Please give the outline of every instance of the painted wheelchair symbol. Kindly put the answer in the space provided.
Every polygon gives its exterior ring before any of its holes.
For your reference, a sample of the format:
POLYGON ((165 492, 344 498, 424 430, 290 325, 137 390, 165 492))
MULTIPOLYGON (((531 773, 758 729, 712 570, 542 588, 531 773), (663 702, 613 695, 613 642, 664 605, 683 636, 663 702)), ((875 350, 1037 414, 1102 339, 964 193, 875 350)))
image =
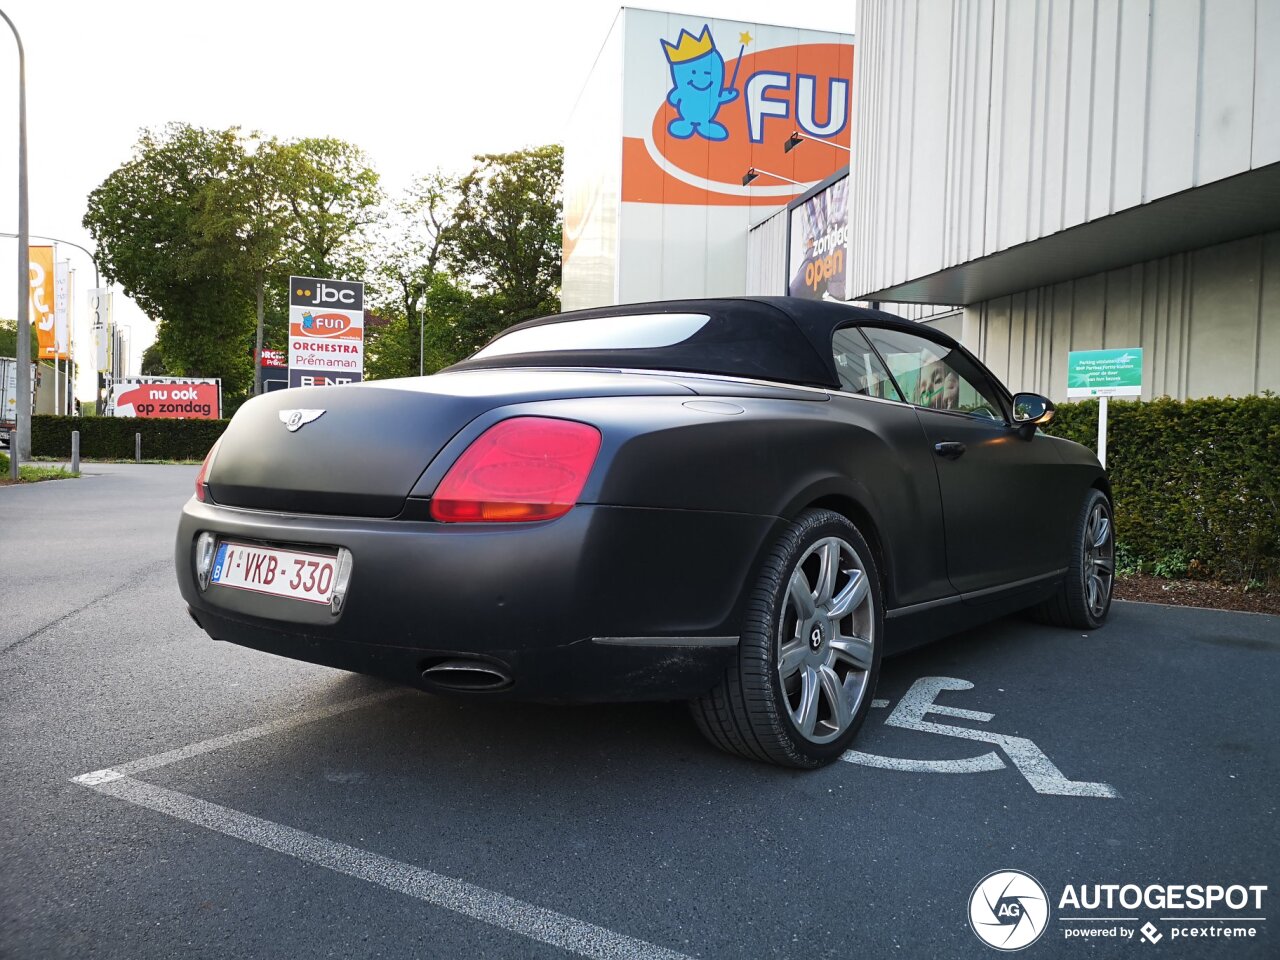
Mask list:
MULTIPOLYGON (((941 692, 971 690, 975 685, 965 680, 946 677, 923 677, 915 681, 884 722, 889 726, 992 744, 1000 749, 1018 771, 1038 793, 1045 794, 1087 797, 1115 798, 1120 795, 1110 784, 1067 779, 1037 745, 1029 739, 972 728, 934 722, 924 719, 928 713, 985 723, 993 719, 994 714, 936 704, 935 699, 941 692)), ((850 749, 841 758, 848 762, 877 768, 913 772, 938 773, 977 773, 1004 769, 1007 764, 995 750, 976 756, 951 760, 924 760, 883 756, 850 749)), ((888 707, 888 701, 875 700, 872 707, 888 707)))

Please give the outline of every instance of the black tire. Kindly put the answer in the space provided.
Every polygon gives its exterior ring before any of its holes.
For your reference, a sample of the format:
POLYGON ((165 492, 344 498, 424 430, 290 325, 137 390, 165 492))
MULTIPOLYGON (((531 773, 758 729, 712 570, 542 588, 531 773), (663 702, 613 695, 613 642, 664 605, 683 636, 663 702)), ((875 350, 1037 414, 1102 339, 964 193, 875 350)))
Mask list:
POLYGON ((1068 571, 1056 594, 1030 609, 1033 618, 1048 625, 1093 630, 1104 624, 1110 609, 1114 581, 1115 545, 1112 505, 1104 492, 1092 488, 1085 499, 1073 530, 1068 571), (1105 521, 1106 527, 1100 539, 1096 522, 1099 516, 1105 521))
POLYGON ((884 631, 881 576, 867 541, 849 520, 833 511, 815 509, 801 514, 772 547, 750 592, 740 642, 734 658, 716 687, 690 703, 692 713, 703 734, 719 749, 747 758, 805 770, 820 767, 838 759, 854 738, 871 706, 880 667, 884 631), (832 555, 837 556, 825 603, 821 602, 832 555), (804 577, 804 587, 793 581, 793 575, 804 577), (850 612, 838 618, 843 603, 850 612), (807 608, 802 598, 811 587, 807 608), (808 734, 801 727, 807 722, 813 732, 808 734))

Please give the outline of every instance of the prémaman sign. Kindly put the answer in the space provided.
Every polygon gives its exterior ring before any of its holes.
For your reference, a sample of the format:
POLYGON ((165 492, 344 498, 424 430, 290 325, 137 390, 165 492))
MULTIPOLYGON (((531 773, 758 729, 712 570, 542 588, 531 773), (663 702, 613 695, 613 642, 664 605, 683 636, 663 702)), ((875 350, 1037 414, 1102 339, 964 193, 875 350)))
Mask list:
POLYGON ((364 284, 356 281, 290 276, 288 357, 289 387, 347 384, 360 381, 363 377, 364 284))

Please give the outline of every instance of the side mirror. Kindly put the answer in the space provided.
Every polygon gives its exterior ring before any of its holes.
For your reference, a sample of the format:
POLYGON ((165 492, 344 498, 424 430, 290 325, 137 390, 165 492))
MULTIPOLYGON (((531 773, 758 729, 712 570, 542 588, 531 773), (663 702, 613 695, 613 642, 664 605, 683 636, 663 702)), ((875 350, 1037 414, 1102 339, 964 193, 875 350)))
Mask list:
POLYGON ((1024 436, 1029 439, 1037 426, 1043 426, 1052 420, 1056 411, 1054 404, 1046 397, 1032 393, 1018 393, 1013 398, 1013 423, 1020 428, 1024 436))

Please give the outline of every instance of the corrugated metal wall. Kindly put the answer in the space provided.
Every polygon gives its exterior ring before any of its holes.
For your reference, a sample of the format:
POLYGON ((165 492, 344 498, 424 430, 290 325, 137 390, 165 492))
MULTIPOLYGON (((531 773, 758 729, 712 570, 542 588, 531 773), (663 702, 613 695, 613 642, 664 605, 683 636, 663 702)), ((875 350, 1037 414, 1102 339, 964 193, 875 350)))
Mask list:
POLYGON ((755 226, 748 232, 747 245, 746 294, 750 296, 784 295, 787 291, 787 259, 788 209, 785 207, 755 226))
POLYGON ((1002 298, 965 308, 963 340, 1010 388, 1044 392, 1056 401, 1066 401, 1067 353, 1071 350, 1136 347, 1144 348, 1144 400, 1166 395, 1178 398, 1252 394, 1268 389, 1280 392, 1280 236, 1278 232, 1217 245, 1002 298))
POLYGON ((1280 160, 1280 0, 860 0, 854 98, 852 292, 860 296, 1193 187, 1280 160))

